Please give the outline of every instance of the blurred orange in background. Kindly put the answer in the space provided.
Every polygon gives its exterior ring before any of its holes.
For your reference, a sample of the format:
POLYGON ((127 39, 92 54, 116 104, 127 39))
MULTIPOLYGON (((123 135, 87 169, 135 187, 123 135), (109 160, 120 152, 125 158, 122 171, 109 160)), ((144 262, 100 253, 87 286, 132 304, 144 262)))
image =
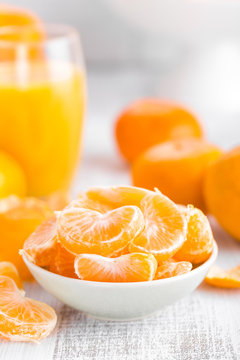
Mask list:
POLYGON ((240 214, 240 146, 239 146, 226 153, 210 166, 206 174, 204 185, 204 193, 207 207, 210 213, 214 215, 221 226, 232 236, 240 241, 240 228, 239 224, 240 214))
POLYGON ((0 200, 0 227, 1 231, 0 252, 0 261, 10 261, 16 266, 22 279, 25 280, 32 278, 19 253, 19 249, 23 248, 23 243, 36 228, 41 223, 48 218, 53 216, 53 212, 43 201, 33 198, 27 198, 21 199, 15 196, 11 196, 0 200))
POLYGON ((135 186, 144 187, 152 190, 156 187, 162 192, 178 204, 191 204, 202 209, 205 209, 203 194, 203 180, 208 166, 223 153, 218 147, 200 139, 192 138, 190 139, 181 139, 167 142, 156 145, 150 148, 145 152, 133 163, 132 170, 132 181, 135 186))
POLYGON ((182 106, 173 102, 159 99, 152 99, 142 99, 133 103, 123 110, 123 111, 116 120, 115 131, 116 138, 119 150, 124 158, 131 162, 137 158, 140 154, 151 146, 172 139, 176 139, 186 137, 194 137, 199 138, 203 137, 203 131, 201 125, 195 116, 189 111, 182 106))
POLYGON ((0 61, 12 61, 16 60, 19 55, 18 52, 19 50, 11 42, 23 42, 28 43, 28 47, 26 48, 27 52, 25 55, 30 59, 39 59, 43 57, 43 53, 42 50, 34 45, 34 42, 43 40, 45 36, 44 26, 40 18, 35 14, 25 9, 15 7, 5 4, 0 4, 0 40, 1 44, 0 57, 0 61))

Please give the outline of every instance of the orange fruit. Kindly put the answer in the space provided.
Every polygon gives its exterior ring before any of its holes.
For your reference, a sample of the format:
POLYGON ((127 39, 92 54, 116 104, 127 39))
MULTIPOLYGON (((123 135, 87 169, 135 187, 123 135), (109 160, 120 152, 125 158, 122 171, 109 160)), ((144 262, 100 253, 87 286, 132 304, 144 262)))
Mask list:
POLYGON ((214 242, 212 231, 208 219, 202 212, 202 211, 190 205, 187 207, 180 206, 180 208, 186 218, 187 222, 187 230, 186 239, 179 251, 174 255, 174 259, 181 261, 188 261, 194 264, 199 264, 207 260, 211 254, 213 249, 213 240, 214 242))
POLYGON ((58 214, 57 226, 59 239, 65 248, 71 252, 78 254, 81 253, 96 253, 105 256, 115 256, 124 249, 127 245, 144 227, 144 220, 141 211, 135 206, 124 206, 104 213, 96 210, 88 209, 81 207, 81 199, 68 204, 70 205, 58 214))
POLYGON ((153 280, 157 267, 157 262, 153 255, 149 254, 133 253, 114 258, 109 258, 93 254, 81 254, 76 257, 75 264, 75 269, 76 273, 80 279, 93 281, 114 282, 127 282, 148 281, 153 280))
POLYGON ((49 208, 43 201, 33 198, 25 198, 21 199, 15 196, 11 196, 0 200, 0 227, 1 231, 0 250, 0 261, 10 261, 16 266, 22 279, 26 280, 31 278, 30 273, 24 263, 19 254, 19 249, 23 248, 23 243, 36 228, 41 223, 48 218, 53 216, 53 212, 49 208))
POLYGON ((36 341, 48 336, 55 326, 57 318, 54 310, 46 304, 24 297, 21 291, 17 287, 15 283, 11 278, 4 276, 0 276, 0 337, 13 341, 36 341))
POLYGON ((238 266, 229 270, 224 270, 216 266, 214 266, 214 267, 210 269, 205 279, 205 281, 209 284, 217 287, 226 288, 240 288, 240 266, 238 266))
POLYGON ((0 263, 0 276, 4 275, 5 276, 10 277, 15 282, 19 289, 22 289, 23 287, 22 282, 20 278, 19 274, 16 267, 11 262, 3 261, 1 262, 0 263))
POLYGON ((176 139, 186 137, 195 137, 200 138, 204 135, 200 124, 193 114, 176 103, 159 99, 141 99, 128 106, 119 116, 116 121, 115 133, 117 142, 120 152, 124 158, 131 162, 137 158, 140 154, 152 146, 172 139, 176 139))
POLYGON ((15 159, 7 153, 0 151, 0 198, 6 197, 13 194, 17 195, 21 197, 25 195, 27 189, 26 178, 24 173, 22 169, 15 159))
POLYGON ((240 241, 240 228, 239 224, 240 204, 240 145, 225 154, 209 167, 205 177, 204 186, 204 192, 206 204, 209 211, 217 220, 222 227, 233 237, 240 241))
POLYGON ((48 266, 56 252, 57 240, 58 240, 57 235, 56 217, 55 216, 45 221, 37 227, 35 231, 28 237, 24 243, 22 253, 26 255, 29 259, 32 262, 39 266, 43 267, 48 266))
POLYGON ((204 176, 209 165, 221 155, 221 150, 217 147, 202 140, 193 138, 191 139, 183 139, 170 141, 151 147, 136 160, 132 167, 132 177, 133 185, 143 187, 152 190, 156 187, 164 194, 177 203, 186 205, 190 203, 199 208, 204 209, 203 188, 202 190, 204 176))
POLYGON ((77 278, 74 267, 74 263, 76 255, 72 253, 67 250, 58 242, 56 248, 55 247, 55 252, 50 263, 49 264, 47 268, 50 271, 60 275, 72 278, 77 278))
POLYGON ((186 225, 185 219, 175 204, 165 196, 159 192, 154 192, 139 188, 128 186, 115 186, 117 187, 101 188, 92 188, 86 192, 86 196, 91 200, 94 208, 94 202, 100 206, 108 207, 110 209, 115 209, 124 204, 129 205, 138 206, 143 214, 144 218, 145 226, 143 230, 130 241, 129 248, 129 252, 138 252, 151 253, 160 261, 167 259, 176 253, 182 245, 185 237, 186 225))
POLYGON ((191 263, 187 261, 183 261, 177 262, 173 260, 168 260, 159 264, 155 276, 155 280, 167 278, 176 276, 184 274, 190 272, 192 268, 192 264, 191 263))
POLYGON ((45 38, 44 28, 41 20, 33 13, 25 9, 21 9, 16 7, 4 4, 0 4, 0 40, 6 40, 6 46, 0 46, 0 60, 3 61, 16 60, 18 57, 18 49, 14 46, 14 42, 20 42, 29 43, 26 48, 28 52, 27 55, 29 59, 37 59, 42 58, 43 54, 41 49, 33 45, 34 44, 30 45, 30 42, 40 41, 45 38))

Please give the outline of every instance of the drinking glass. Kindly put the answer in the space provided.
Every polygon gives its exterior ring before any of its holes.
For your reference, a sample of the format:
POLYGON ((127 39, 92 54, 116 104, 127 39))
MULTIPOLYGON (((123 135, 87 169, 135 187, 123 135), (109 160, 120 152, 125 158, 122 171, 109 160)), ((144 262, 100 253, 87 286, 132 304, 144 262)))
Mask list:
POLYGON ((40 197, 44 197, 59 191, 67 191, 71 184, 78 162, 80 151, 86 98, 85 83, 85 70, 80 40, 77 31, 69 26, 61 25, 47 25, 42 28, 8 27, 0 29, 0 150, 4 150, 15 158, 24 171, 27 182, 28 195, 40 197))

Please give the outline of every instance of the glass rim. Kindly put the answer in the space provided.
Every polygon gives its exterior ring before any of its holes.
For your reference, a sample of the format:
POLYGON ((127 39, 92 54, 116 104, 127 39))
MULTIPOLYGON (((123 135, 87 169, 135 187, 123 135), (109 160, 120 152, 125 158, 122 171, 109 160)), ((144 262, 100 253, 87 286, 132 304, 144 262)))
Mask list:
POLYGON ((24 31, 30 29, 37 29, 45 31, 46 35, 46 38, 33 40, 22 40, 0 39, 0 47, 5 46, 3 47, 35 46, 40 46, 44 44, 48 44, 56 42, 60 40, 68 39, 77 39, 81 42, 81 38, 78 30, 73 26, 62 23, 38 23, 31 25, 22 25, 6 26, 0 27, 0 35, 14 34, 18 30, 24 31), (56 34, 52 37, 49 37, 48 35, 51 31, 56 34))

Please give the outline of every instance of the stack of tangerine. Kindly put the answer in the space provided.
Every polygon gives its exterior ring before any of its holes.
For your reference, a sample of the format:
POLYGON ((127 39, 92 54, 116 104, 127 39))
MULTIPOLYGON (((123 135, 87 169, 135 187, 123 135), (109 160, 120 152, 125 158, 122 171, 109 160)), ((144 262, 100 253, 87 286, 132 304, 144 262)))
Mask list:
POLYGON ((79 195, 77 200, 73 201, 61 211, 56 212, 55 216, 42 223, 30 237, 26 240, 22 251, 28 258, 33 263, 48 270, 61 275, 84 280, 111 282, 124 282, 147 281, 179 275, 191 271, 193 265, 197 265, 208 259, 212 251, 213 245, 213 235, 207 217, 198 209, 191 206, 186 207, 177 205, 168 198, 158 191, 153 192, 140 188, 128 186, 120 186, 105 188, 93 188, 79 195))

